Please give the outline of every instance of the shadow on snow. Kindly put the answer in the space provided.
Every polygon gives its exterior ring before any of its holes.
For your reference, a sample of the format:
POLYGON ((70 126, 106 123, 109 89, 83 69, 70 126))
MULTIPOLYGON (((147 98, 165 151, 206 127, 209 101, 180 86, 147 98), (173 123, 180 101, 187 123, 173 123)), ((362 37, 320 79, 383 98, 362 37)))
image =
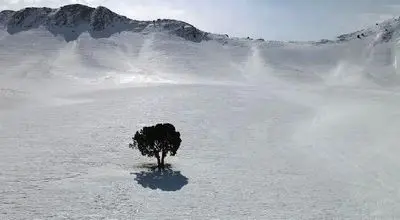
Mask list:
POLYGON ((143 186, 141 187, 148 188, 155 190, 159 189, 163 191, 176 191, 181 190, 184 186, 188 184, 188 178, 182 175, 180 171, 175 171, 172 169, 170 164, 166 164, 164 170, 159 170, 156 166, 148 164, 141 165, 141 167, 150 169, 147 171, 142 171, 138 173, 130 173, 136 175, 135 180, 139 184, 143 186))

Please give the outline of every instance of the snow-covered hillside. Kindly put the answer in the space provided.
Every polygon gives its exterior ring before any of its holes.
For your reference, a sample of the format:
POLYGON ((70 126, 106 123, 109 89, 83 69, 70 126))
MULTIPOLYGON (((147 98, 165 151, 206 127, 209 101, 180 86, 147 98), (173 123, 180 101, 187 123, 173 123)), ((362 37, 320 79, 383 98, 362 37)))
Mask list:
POLYGON ((231 37, 202 31, 187 23, 175 20, 137 21, 117 14, 104 7, 93 8, 82 5, 68 5, 57 9, 45 8, 26 8, 19 11, 4 11, 0 13, 0 219, 367 219, 391 219, 400 217, 400 194, 398 188, 400 163, 397 156, 400 119, 399 108, 400 19, 395 18, 359 31, 333 39, 314 42, 283 42, 231 37), (183 141, 177 157, 167 159, 173 167, 163 175, 146 169, 150 160, 127 148, 133 133, 145 125, 167 121, 173 123, 181 133, 183 141))

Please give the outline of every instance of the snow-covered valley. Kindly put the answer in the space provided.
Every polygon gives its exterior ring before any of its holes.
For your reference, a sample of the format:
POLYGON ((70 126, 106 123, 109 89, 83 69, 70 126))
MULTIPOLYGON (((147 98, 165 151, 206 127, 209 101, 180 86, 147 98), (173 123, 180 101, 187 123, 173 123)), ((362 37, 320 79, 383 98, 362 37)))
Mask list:
POLYGON ((47 30, 45 26, 10 33, 5 25, 0 34, 0 219, 395 219, 400 217, 400 205, 398 145, 400 119, 399 58, 397 41, 400 21, 393 19, 360 32, 339 37, 337 41, 319 42, 278 42, 231 38, 220 35, 208 34, 208 39, 197 42, 198 37, 189 40, 153 27, 151 23, 141 31, 125 31, 102 38, 96 38, 85 32, 70 41, 47 30), (128 147, 134 132, 144 126, 159 122, 172 122, 181 133, 183 142, 176 157, 166 158, 173 167, 163 175, 145 168, 155 159, 145 158, 128 147))

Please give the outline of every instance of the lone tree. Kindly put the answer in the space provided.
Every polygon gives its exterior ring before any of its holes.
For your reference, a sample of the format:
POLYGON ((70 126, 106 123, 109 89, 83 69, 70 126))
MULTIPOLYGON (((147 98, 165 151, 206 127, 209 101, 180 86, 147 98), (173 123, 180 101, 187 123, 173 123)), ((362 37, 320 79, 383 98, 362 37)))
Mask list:
POLYGON ((159 169, 164 169, 164 160, 168 153, 172 156, 175 156, 178 149, 179 149, 181 142, 180 134, 171 123, 165 123, 163 124, 157 124, 154 126, 144 127, 139 131, 136 132, 133 138, 133 143, 128 144, 130 148, 139 150, 143 156, 156 157, 157 161, 157 165, 159 169))

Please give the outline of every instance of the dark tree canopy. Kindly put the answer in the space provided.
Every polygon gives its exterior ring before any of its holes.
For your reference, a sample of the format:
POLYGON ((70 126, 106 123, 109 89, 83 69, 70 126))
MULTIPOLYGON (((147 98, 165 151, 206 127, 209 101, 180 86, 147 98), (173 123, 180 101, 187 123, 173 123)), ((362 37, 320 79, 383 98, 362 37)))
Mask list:
POLYGON ((133 138, 133 144, 129 144, 129 148, 138 149, 143 156, 153 157, 157 157, 157 163, 159 168, 164 168, 164 160, 168 153, 172 156, 175 156, 180 146, 181 142, 180 134, 171 123, 164 123, 162 124, 157 124, 154 126, 144 127, 139 131, 136 132, 133 138))

